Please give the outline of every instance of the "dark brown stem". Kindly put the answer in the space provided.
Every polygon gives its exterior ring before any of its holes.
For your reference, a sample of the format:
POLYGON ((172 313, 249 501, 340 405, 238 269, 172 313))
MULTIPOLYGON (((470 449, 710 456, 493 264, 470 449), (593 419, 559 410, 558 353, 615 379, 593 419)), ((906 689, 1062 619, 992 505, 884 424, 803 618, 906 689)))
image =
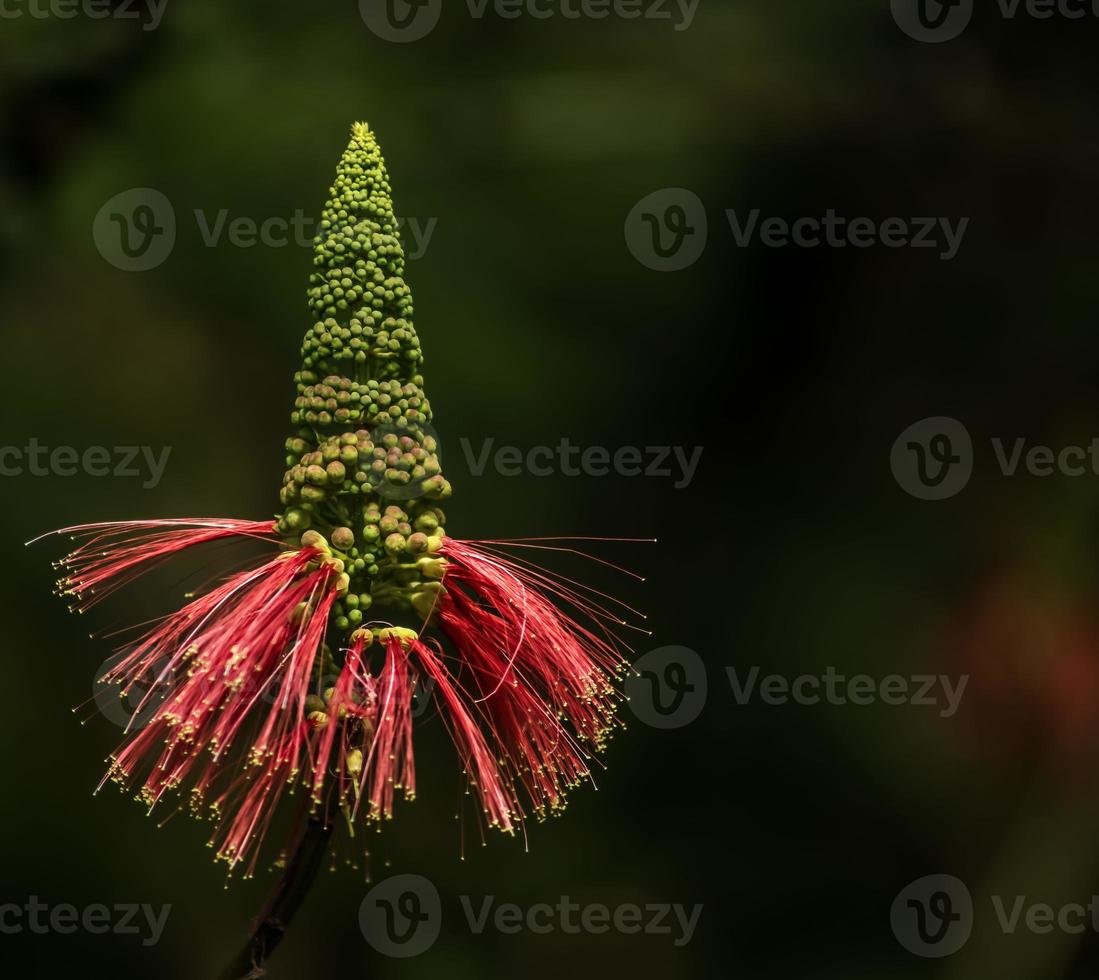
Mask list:
POLYGON ((295 913, 305 898, 324 860, 333 826, 319 814, 308 818, 298 837, 284 873, 257 920, 249 940, 229 966, 218 976, 218 980, 258 980, 266 975, 264 965, 285 934, 295 913))

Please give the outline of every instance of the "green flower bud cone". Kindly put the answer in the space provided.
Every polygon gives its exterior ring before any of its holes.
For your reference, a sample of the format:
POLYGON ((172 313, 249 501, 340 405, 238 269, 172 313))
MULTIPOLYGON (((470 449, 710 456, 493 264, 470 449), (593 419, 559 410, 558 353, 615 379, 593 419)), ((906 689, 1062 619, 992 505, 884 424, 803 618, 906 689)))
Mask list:
MULTIPOLYGON (((405 260, 386 167, 375 135, 365 123, 356 123, 339 165, 319 222, 307 297, 314 324, 304 336, 291 421, 295 430, 285 444, 287 467, 279 499, 285 507, 277 528, 292 547, 321 536, 354 559, 347 567, 345 590, 398 610, 408 610, 415 590, 414 560, 422 553, 438 548, 444 516, 432 502, 449 495, 450 485, 441 474, 436 442, 430 430, 431 408, 423 389, 423 355, 413 321, 413 296, 405 278, 405 260), (403 506, 391 505, 395 493, 403 506)), ((346 616, 334 620, 340 628, 356 625, 346 616)))

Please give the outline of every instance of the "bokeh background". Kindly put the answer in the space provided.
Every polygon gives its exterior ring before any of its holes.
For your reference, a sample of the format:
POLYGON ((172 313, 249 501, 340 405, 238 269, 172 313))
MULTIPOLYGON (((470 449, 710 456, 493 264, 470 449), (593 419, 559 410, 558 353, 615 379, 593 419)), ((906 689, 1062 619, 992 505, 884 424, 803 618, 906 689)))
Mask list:
POLYGON ((324 874, 270 966, 270 977, 551 977, 1087 978, 1099 962, 1096 932, 1002 935, 989 896, 1062 905, 1099 893, 1099 564, 1095 558, 1099 475, 1002 476, 989 442, 1087 446, 1099 433, 1095 236, 1099 225, 1096 18, 1007 19, 989 2, 957 40, 919 44, 899 29, 886 0, 702 1, 688 30, 660 21, 474 18, 450 0, 434 33, 413 44, 391 44, 368 30, 354 3, 169 0, 155 31, 124 19, 5 17, 0 25, 0 322, 3 332, 2 445, 173 447, 163 480, 17 475, 1 478, 3 666, 0 898, 11 902, 172 904, 158 945, 119 935, 0 935, 6 976, 211 977, 238 946, 273 877, 229 885, 204 846, 208 828, 181 817, 161 829, 114 789, 91 795, 119 729, 84 703, 112 644, 87 635, 164 612, 203 562, 142 583, 82 618, 50 594, 61 541, 22 542, 52 528, 82 521, 186 515, 262 517, 276 508, 293 366, 307 315, 308 248, 205 244, 193 212, 263 220, 319 210, 351 120, 368 119, 383 141, 401 215, 438 221, 426 252, 408 266, 453 499, 449 522, 466 537, 574 534, 659 537, 658 545, 607 545, 600 553, 648 575, 644 585, 596 567, 588 576, 650 614, 637 653, 675 644, 698 652, 709 676, 706 706, 693 723, 662 731, 633 719, 613 745, 598 791, 578 791, 564 817, 533 828, 528 844, 467 833, 464 859, 454 814, 458 779, 437 723, 420 726, 420 797, 371 843, 371 878, 421 873, 438 885, 446 912, 439 942, 413 960, 378 956, 358 928, 364 873, 324 874), (518 902, 703 903, 700 925, 687 945, 662 935, 472 934, 459 913, 461 895, 518 902), (959 256, 945 263, 934 249, 737 248, 724 211, 768 216, 969 217, 959 256), (459 439, 508 445, 705 446, 697 477, 684 489, 665 478, 474 475, 459 439), (736 704, 726 667, 784 675, 940 673, 970 681, 955 717, 926 706, 736 704), (889 909, 907 883, 936 872, 958 876, 971 890, 977 915, 969 944, 943 960, 917 958, 894 937, 889 909), (974 476, 961 494, 933 503, 906 494, 889 468, 894 439, 914 421, 941 414, 961 421, 974 440, 974 476), (663 188, 687 188, 704 203, 710 236, 699 261, 676 273, 649 269, 628 250, 623 222, 640 200, 663 188), (156 188, 174 205, 176 248, 155 270, 123 272, 95 248, 91 225, 107 200, 134 187, 156 188))

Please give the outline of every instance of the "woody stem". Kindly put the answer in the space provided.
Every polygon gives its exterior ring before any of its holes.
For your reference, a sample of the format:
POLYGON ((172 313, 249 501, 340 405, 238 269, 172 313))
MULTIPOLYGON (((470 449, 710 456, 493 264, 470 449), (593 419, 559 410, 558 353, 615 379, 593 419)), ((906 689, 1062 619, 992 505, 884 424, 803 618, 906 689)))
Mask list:
POLYGON ((325 820, 322 812, 309 816, 298 837, 285 871, 257 920, 251 936, 235 958, 219 976, 217 980, 257 980, 265 975, 264 965, 284 936, 294 915, 306 896, 324 859, 333 825, 325 820))

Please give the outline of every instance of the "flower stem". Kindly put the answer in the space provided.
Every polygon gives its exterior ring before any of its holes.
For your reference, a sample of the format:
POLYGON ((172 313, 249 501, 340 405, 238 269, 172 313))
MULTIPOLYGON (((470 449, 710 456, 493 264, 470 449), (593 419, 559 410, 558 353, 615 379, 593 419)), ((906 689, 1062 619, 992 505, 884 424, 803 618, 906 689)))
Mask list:
POLYGON ((282 877, 270 896, 247 942, 229 966, 218 976, 218 980, 256 980, 265 976, 264 964, 271 955, 285 934, 295 913, 305 898, 324 860, 333 825, 325 821, 323 813, 309 816, 299 835, 282 877))

